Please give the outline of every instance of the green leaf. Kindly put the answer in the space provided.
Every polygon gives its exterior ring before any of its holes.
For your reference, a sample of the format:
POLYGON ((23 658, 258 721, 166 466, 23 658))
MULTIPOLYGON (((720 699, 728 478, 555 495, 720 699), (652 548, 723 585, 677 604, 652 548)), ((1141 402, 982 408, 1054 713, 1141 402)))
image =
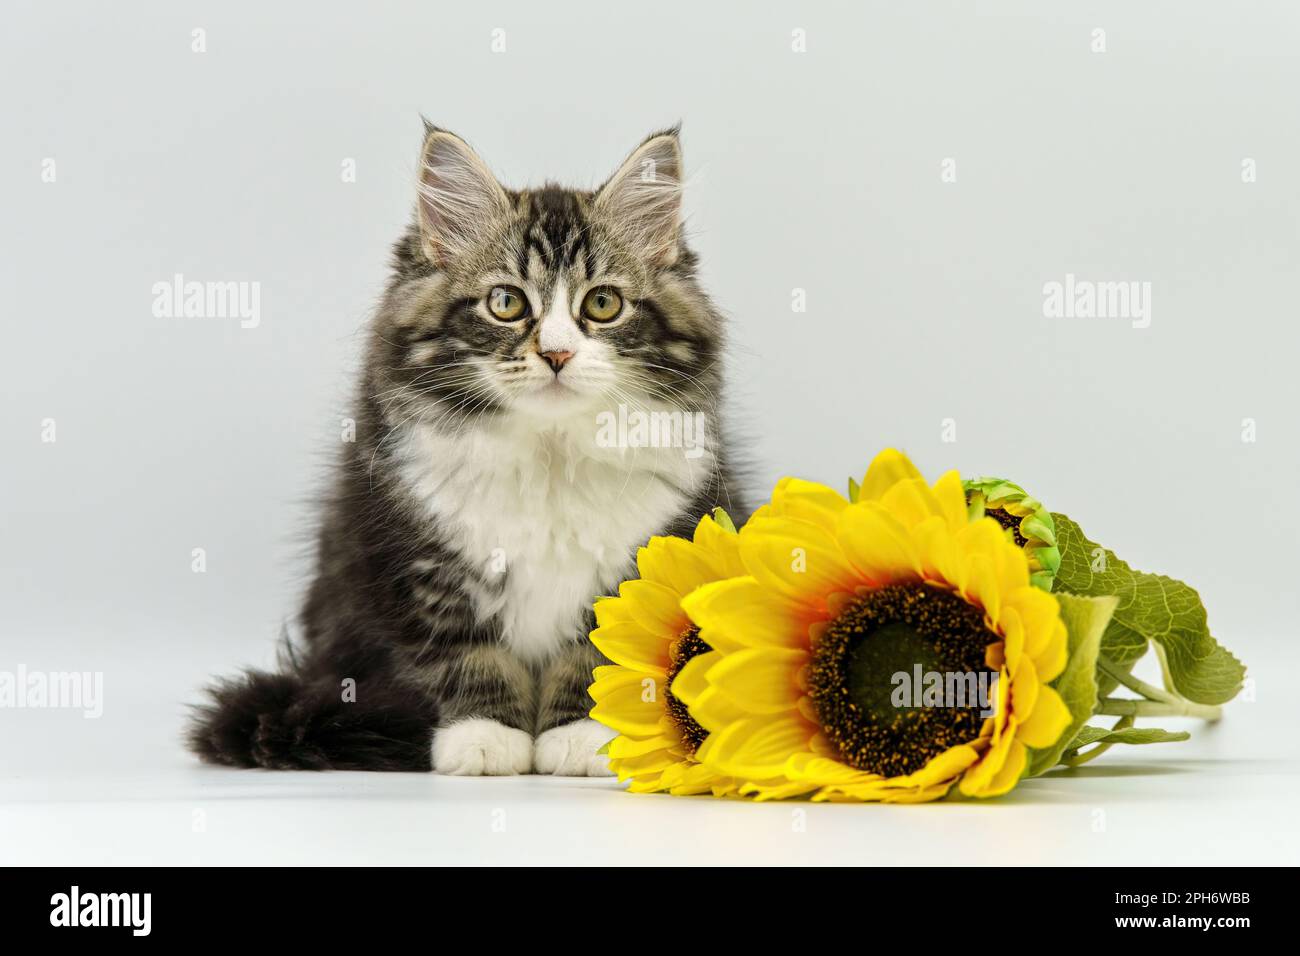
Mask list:
MULTIPOLYGON (((1061 561, 1054 584, 1058 589, 1083 594, 1103 592, 1088 590, 1094 585, 1092 565, 1100 560, 1098 555, 1103 555, 1109 567, 1114 555, 1090 542, 1075 523, 1062 514, 1053 513, 1061 561)), ((1102 651, 1110 661, 1127 673, 1148 649, 1148 638, 1113 619, 1103 639, 1102 651)), ((1102 673, 1098 678, 1098 695, 1105 698, 1118 684, 1118 680, 1102 673)))
POLYGON ((1073 751, 1092 744, 1126 744, 1137 745, 1167 742, 1177 742, 1190 739, 1190 733, 1184 731, 1171 732, 1156 728, 1145 728, 1131 727, 1115 730, 1092 726, 1083 726, 1066 749, 1073 751))
MULTIPOLYGON (((1102 643, 1101 652, 1127 671, 1146 651, 1148 639, 1158 642, 1164 652, 1175 691, 1193 702, 1218 705, 1232 699, 1241 688, 1246 668, 1209 633, 1205 607, 1194 588, 1166 576, 1136 571, 1109 551, 1089 540, 1076 523, 1060 513, 1053 514, 1061 560, 1056 576, 1056 589, 1080 595, 1115 595, 1120 600, 1102 643)), ((1112 678, 1102 677, 1099 692, 1105 696, 1116 684, 1112 678)))
POLYGON ((597 750, 595 754, 607 756, 609 751, 610 746, 613 741, 608 741, 597 750))
POLYGON ((1036 776, 1055 766, 1072 740, 1093 714, 1097 701, 1096 662, 1103 636, 1117 603, 1116 598, 1107 596, 1089 597, 1055 593, 1068 634, 1068 659, 1065 669, 1051 684, 1057 691, 1071 713, 1071 722, 1053 747, 1032 751, 1027 776, 1036 776))
POLYGON ((848 498, 851 503, 858 503, 861 491, 861 486, 854 478, 850 477, 848 486, 849 490, 848 494, 848 498))
POLYGON ((738 532, 733 521, 727 513, 722 507, 718 506, 713 509, 712 516, 714 520, 723 530, 735 533, 738 532))

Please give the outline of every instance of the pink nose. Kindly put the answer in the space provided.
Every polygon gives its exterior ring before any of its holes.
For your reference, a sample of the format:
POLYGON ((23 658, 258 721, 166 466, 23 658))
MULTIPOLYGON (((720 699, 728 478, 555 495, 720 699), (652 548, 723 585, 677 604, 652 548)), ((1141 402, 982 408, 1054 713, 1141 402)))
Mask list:
POLYGON ((549 351, 540 353, 542 358, 547 362, 556 374, 560 372, 562 368, 572 357, 574 353, 571 351, 549 351))

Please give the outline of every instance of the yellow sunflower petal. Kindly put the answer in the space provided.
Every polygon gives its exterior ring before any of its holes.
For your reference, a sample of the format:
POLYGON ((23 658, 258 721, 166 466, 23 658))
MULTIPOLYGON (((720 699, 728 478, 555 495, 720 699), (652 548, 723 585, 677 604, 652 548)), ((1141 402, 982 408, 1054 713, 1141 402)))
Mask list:
POLYGON ((676 638, 691 625, 680 605, 681 595, 669 587, 649 580, 633 579, 622 583, 619 588, 619 597, 627 603, 630 615, 642 627, 666 638, 676 638))
POLYGON ((708 684, 718 689, 738 706, 752 713, 778 713, 793 710, 803 693, 798 684, 798 675, 808 658, 807 652, 797 649, 751 648, 725 655, 719 655, 720 659, 708 669, 705 678, 708 684))
POLYGON ((807 624, 801 624, 795 605, 773 594, 752 577, 740 577, 705 585, 684 598, 682 604, 689 618, 701 628, 701 638, 713 648, 726 651, 737 650, 747 647, 774 647, 807 644, 807 624))
MULTIPOLYGON (((695 587, 710 580, 742 575, 746 572, 740 560, 738 536, 736 532, 724 529, 711 517, 705 516, 698 524, 695 530, 693 540, 697 550, 709 566, 709 578, 695 583, 695 587)), ((680 591, 681 594, 689 593, 690 588, 680 591)))
POLYGON ((631 685, 639 685, 643 676, 634 670, 620 665, 602 665, 593 670, 594 683, 588 689, 592 695, 602 694, 631 685))
POLYGON ((758 802, 786 799, 805 795, 817 790, 817 784, 799 781, 790 781, 777 778, 772 780, 760 781, 747 781, 739 787, 738 791, 741 795, 754 798, 758 802))
POLYGON ((1006 606, 1015 608, 1024 626, 1025 640, 1024 652, 1034 660, 1041 680, 1049 682, 1057 677, 1064 668, 1068 654, 1068 639, 1064 624, 1060 617, 1059 605, 1051 594, 1036 587, 1028 586, 1009 592, 1005 597, 1006 606))
MULTIPOLYGON (((1010 704, 1012 681, 1008 671, 1004 668, 999 670, 995 684, 995 697, 994 714, 990 719, 992 723, 991 741, 994 746, 998 747, 1010 725, 1014 716, 1010 704)), ((999 762, 1001 758, 997 757, 995 762, 999 762)))
POLYGON ((1054 680, 1064 670, 1068 660, 1068 633, 1063 621, 1057 620, 1050 627, 1047 639, 1031 656, 1041 679, 1045 681, 1054 680))
POLYGON ((982 518, 964 527, 957 535, 959 548, 967 555, 977 555, 987 562, 995 577, 995 582, 1000 594, 1004 595, 1029 585, 1029 574, 1028 561, 1022 549, 1015 546, 1007 539, 1005 530, 991 518, 982 518))
POLYGON ((711 667, 723 658, 717 650, 697 655, 686 663, 674 678, 669 689, 672 694, 688 706, 702 694, 709 690, 710 684, 707 676, 711 667))
POLYGON ((664 750, 656 750, 643 754, 610 761, 611 768, 618 774, 635 777, 651 773, 660 772, 680 762, 680 758, 671 752, 664 750))
POLYGON ((993 779, 1002 768, 1011 752, 1014 741, 1011 735, 1005 735, 999 740, 991 744, 980 760, 969 768, 963 776, 960 785, 961 792, 968 796, 982 796, 993 779))
POLYGON ((907 529, 880 505, 873 503, 858 503, 842 511, 837 522, 837 535, 843 551, 851 564, 868 585, 881 586, 895 581, 920 577, 922 567, 919 552, 907 529))
POLYGON ((759 717, 735 722, 710 735, 697 752, 699 761, 725 774, 752 779, 776 777, 792 754, 806 751, 815 729, 797 717, 786 716, 781 718, 759 717))
POLYGON ((663 785, 672 793, 678 795, 688 795, 710 793, 718 796, 736 789, 736 782, 731 778, 723 777, 710 769, 698 764, 680 764, 664 772, 663 785))
POLYGON ((1001 591, 997 583, 997 575, 991 561, 983 555, 973 555, 968 560, 964 587, 962 593, 964 597, 983 608, 987 620, 993 627, 997 628, 1002 610, 1001 591))
POLYGON ((792 779, 812 782, 822 786, 829 785, 851 785, 872 784, 882 782, 885 778, 879 775, 857 770, 832 757, 820 755, 814 752, 802 752, 791 755, 784 768, 785 775, 792 779))
POLYGON ((1035 706, 1027 718, 1021 718, 1016 737, 1028 746, 1036 748, 1046 748, 1056 743, 1069 726, 1072 718, 1069 710, 1057 691, 1052 687, 1043 685, 1039 687, 1035 706))
POLYGON ((1016 717, 1018 723, 1022 723, 1035 708, 1042 685, 1032 660, 1025 656, 1015 671, 1011 673, 1011 687, 1009 704, 1012 712, 1016 717))
POLYGON ((1027 750, 1024 744, 1017 740, 1012 740, 1006 759, 998 771, 983 791, 977 795, 985 797, 999 796, 1008 792, 1015 786, 1024 772, 1027 762, 1027 750))
POLYGON ((751 711, 737 704, 733 699, 716 688, 711 687, 696 695, 688 706, 689 713, 704 729, 713 732, 754 716, 751 711))
POLYGON ((666 768, 660 773, 660 788, 671 792, 673 787, 679 786, 687 769, 693 765, 682 762, 677 762, 666 768))
POLYGON ((908 785, 924 789, 940 785, 949 786, 963 773, 979 759, 979 753, 970 745, 960 745, 949 748, 940 754, 930 759, 922 769, 907 776, 908 785))
POLYGON ((926 579, 959 589, 963 574, 961 560, 951 531, 943 517, 933 517, 911 529, 910 534, 917 552, 922 574, 926 579))
POLYGON ((881 798, 881 802, 888 803, 912 804, 935 801, 944 797, 948 794, 952 786, 952 782, 947 782, 930 787, 911 790, 888 790, 881 798))
POLYGON ((663 707, 658 701, 659 693, 655 679, 629 669, 622 674, 598 679, 588 691, 596 702, 591 711, 591 717, 620 733, 632 736, 655 736, 660 732, 663 707))
POLYGON ((662 675, 669 664, 669 650, 670 642, 660 635, 653 634, 636 622, 620 622, 605 625, 592 631, 589 637, 598 650, 615 663, 633 669, 662 675))
POLYGON ((969 517, 965 491, 959 472, 951 470, 941 476, 934 486, 933 491, 939 506, 940 513, 948 527, 954 531, 968 523, 969 517))
POLYGON ((634 620, 626 603, 618 597, 600 597, 593 604, 597 625, 602 626, 634 620))
POLYGON ((856 802, 911 803, 929 802, 944 797, 951 788, 951 782, 926 788, 908 787, 889 787, 878 784, 867 784, 824 787, 812 796, 812 801, 817 802, 833 802, 837 803, 856 802))
MULTIPOLYGON (((593 680, 597 683, 619 677, 625 676, 629 673, 628 669, 620 665, 601 665, 593 669, 593 680)), ((594 689, 596 685, 594 683, 590 689, 594 689)))
POLYGON ((1001 650, 1001 661, 996 666, 1000 667, 1004 662, 1009 672, 1014 673, 1024 652, 1025 640, 1024 628, 1019 613, 1015 607, 1008 605, 1003 608, 1000 618, 998 628, 1004 639, 1004 644, 1001 650))
POLYGON ((919 478, 909 480, 899 481, 886 491, 879 500, 879 505, 903 525, 909 529, 933 517, 945 518, 944 510, 934 492, 924 480, 919 478))
POLYGON ((836 491, 824 485, 795 478, 783 478, 777 485, 773 493, 769 516, 793 517, 813 523, 828 531, 834 531, 837 517, 849 504, 848 500, 836 491))
POLYGON ((874 501, 880 499, 890 487, 902 480, 922 478, 920 473, 905 455, 895 449, 885 449, 873 459, 862 481, 858 501, 874 501))
POLYGON ((741 557, 749 573, 761 583, 791 601, 810 607, 824 607, 826 596, 834 592, 852 588, 856 578, 833 535, 814 523, 793 518, 774 517, 749 521, 740 534, 741 557))
POLYGON ((1017 549, 1006 538, 1000 526, 993 519, 985 518, 962 527, 953 538, 961 564, 958 580, 954 582, 962 594, 982 605, 995 626, 999 618, 1004 592, 1009 587, 1028 586, 1028 573, 1026 568, 1022 582, 1018 584, 1014 572, 1006 570, 1005 563, 1017 549))
POLYGON ((712 563, 692 542, 673 537, 654 537, 637 552, 637 563, 641 579, 666 585, 680 595, 686 594, 703 583, 716 579, 712 563))
POLYGON ((669 750, 677 746, 677 740, 665 734, 659 734, 654 736, 641 738, 619 735, 610 742, 607 749, 607 753, 611 760, 641 756, 656 750, 669 750))
MULTIPOLYGON (((634 780, 628 787, 628 793, 657 793, 665 789, 662 780, 662 773, 653 773, 634 780)), ((619 775, 620 780, 626 780, 627 776, 619 775)))

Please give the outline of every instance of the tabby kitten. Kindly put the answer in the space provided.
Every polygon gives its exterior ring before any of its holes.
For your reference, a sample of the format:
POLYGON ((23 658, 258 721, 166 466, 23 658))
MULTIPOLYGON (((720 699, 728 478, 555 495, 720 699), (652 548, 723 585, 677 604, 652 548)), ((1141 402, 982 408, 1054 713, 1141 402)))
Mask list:
POLYGON ((696 257, 684 244, 681 226, 682 161, 676 129, 652 135, 594 193, 561 188, 507 191, 462 138, 426 124, 415 220, 394 248, 391 279, 373 324, 356 406, 357 441, 346 445, 318 537, 315 575, 301 614, 302 640, 287 648, 278 673, 251 672, 217 683, 189 729, 189 744, 204 760, 234 766, 285 769, 430 770, 454 774, 607 774, 600 750, 611 733, 587 717, 592 670, 604 660, 589 642, 593 600, 635 573, 634 551, 653 534, 686 535, 713 506, 741 509, 718 428, 721 321, 695 278, 696 257), (676 441, 648 447, 607 426, 612 415, 688 413, 707 424, 686 450, 676 441))

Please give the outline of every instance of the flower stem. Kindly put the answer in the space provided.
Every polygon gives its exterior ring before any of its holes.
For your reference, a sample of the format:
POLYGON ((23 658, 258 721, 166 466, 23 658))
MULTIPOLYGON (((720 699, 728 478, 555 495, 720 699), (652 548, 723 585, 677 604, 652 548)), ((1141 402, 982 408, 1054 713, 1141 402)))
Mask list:
MULTIPOLYGON (((1135 700, 1116 698, 1105 698, 1099 701, 1095 714, 1133 717, 1144 716, 1187 716, 1216 721, 1222 717, 1222 708, 1217 705, 1204 705, 1190 701, 1173 691, 1155 687, 1139 679, 1116 665, 1104 656, 1099 655, 1097 662, 1098 669, 1145 699, 1135 700)), ((1162 671, 1165 665, 1162 658, 1162 671)))
POLYGON ((1204 705, 1184 700, 1170 702, 1113 698, 1103 698, 1093 713, 1100 715, 1143 717, 1182 716, 1202 718, 1208 721, 1218 721, 1222 715, 1222 708, 1217 705, 1204 705))

